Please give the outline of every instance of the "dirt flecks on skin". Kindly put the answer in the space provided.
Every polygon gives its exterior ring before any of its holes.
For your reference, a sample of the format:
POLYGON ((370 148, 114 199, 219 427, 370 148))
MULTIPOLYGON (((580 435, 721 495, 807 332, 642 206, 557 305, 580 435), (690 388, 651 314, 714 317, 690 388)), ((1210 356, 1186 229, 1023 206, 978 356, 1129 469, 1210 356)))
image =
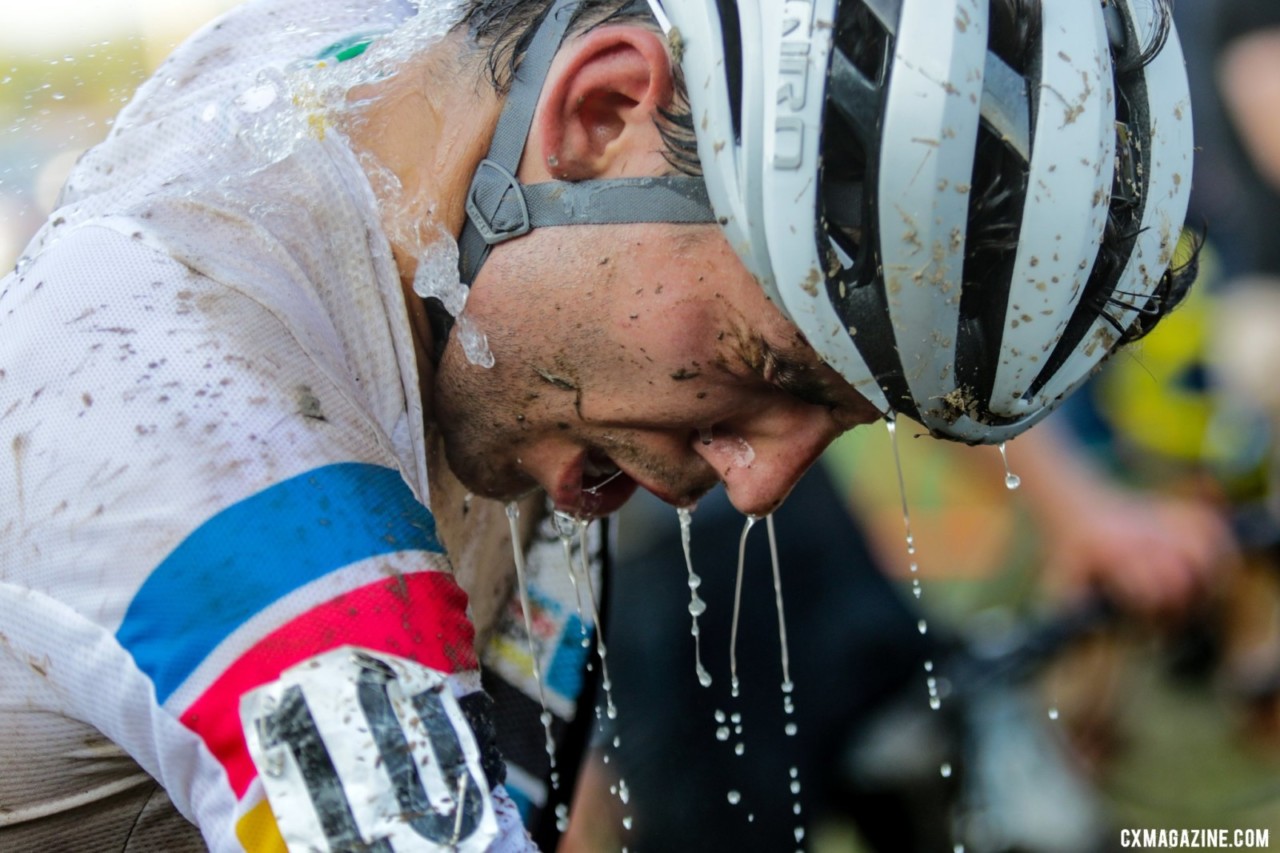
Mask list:
POLYGON ((670 375, 670 378, 675 381, 687 381, 701 376, 701 370, 691 370, 688 368, 682 367, 670 375))
POLYGON ((565 391, 579 391, 578 387, 571 381, 563 377, 553 373, 543 368, 535 366, 533 369, 541 379, 556 388, 565 391))

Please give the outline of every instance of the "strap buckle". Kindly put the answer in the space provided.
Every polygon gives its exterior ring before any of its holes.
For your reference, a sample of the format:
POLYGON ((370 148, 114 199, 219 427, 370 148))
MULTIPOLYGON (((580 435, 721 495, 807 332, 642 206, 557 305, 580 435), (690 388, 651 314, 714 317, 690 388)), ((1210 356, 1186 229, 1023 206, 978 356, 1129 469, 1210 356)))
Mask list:
POLYGON ((522 187, 517 178, 507 169, 492 159, 486 158, 480 162, 473 177, 466 200, 465 209, 472 223, 487 245, 492 246, 521 236, 529 232, 532 227, 527 201, 522 187))

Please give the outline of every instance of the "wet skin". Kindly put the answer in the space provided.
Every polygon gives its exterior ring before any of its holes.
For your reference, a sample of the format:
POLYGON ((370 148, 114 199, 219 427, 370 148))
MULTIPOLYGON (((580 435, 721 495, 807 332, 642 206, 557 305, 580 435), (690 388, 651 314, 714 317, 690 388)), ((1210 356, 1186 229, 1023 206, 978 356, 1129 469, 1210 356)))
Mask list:
POLYGON ((617 510, 639 484, 674 505, 688 505, 721 480, 737 509, 759 516, 773 511, 830 441, 845 429, 880 418, 880 413, 818 358, 794 326, 772 305, 735 255, 717 226, 652 225, 549 227, 495 248, 473 288, 466 312, 487 336, 497 364, 488 370, 468 363, 454 335, 448 343, 434 383, 432 409, 445 440, 450 467, 475 493, 506 501, 541 486, 562 510, 585 518, 617 510))

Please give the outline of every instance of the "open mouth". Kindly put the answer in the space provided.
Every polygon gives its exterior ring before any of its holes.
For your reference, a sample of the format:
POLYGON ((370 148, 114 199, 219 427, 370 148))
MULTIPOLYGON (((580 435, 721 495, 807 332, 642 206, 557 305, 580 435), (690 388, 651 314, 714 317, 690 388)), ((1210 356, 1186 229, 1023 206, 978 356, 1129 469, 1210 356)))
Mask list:
POLYGON ((557 503, 560 509, 582 518, 596 517, 611 514, 621 507, 631 496, 638 486, 637 482, 624 472, 608 455, 592 449, 582 456, 578 465, 566 474, 566 481, 558 491, 557 503))

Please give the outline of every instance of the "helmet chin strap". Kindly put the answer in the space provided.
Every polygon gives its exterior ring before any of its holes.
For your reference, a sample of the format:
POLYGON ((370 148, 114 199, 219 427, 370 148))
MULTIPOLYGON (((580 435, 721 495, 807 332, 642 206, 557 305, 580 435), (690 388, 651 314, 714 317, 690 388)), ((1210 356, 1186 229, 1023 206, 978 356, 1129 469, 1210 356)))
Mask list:
POLYGON ((555 0, 537 27, 507 97, 487 155, 475 172, 465 201, 467 216, 459 242, 461 282, 470 287, 493 246, 528 233, 533 228, 576 224, 711 223, 716 221, 702 178, 683 176, 643 177, 573 182, 553 181, 525 186, 514 176, 528 139, 534 111, 551 63, 564 38, 577 0, 555 0))

